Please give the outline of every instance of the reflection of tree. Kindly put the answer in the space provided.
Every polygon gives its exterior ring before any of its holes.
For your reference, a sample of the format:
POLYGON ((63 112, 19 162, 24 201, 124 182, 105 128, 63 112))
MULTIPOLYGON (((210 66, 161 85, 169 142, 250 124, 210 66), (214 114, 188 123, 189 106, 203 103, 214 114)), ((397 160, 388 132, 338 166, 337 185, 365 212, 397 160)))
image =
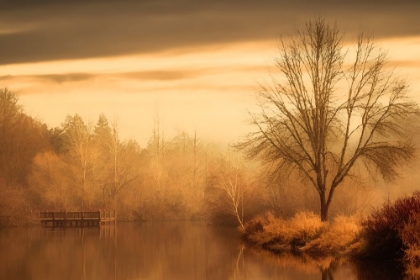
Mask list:
POLYGON ((357 261, 352 263, 352 268, 358 279, 374 279, 389 280, 393 280, 406 279, 404 276, 404 265, 400 262, 382 262, 368 261, 365 260, 361 261, 357 261))
MULTIPOLYGON (((248 269, 256 265, 253 263, 263 261, 263 264, 259 264, 263 268, 271 268, 269 279, 273 279, 279 276, 288 279, 299 279, 306 278, 328 280, 334 280, 336 275, 341 275, 340 271, 346 271, 349 266, 347 260, 328 256, 314 258, 307 255, 297 255, 285 253, 284 254, 276 255, 267 251, 263 251, 251 248, 247 248, 243 252, 239 252, 239 254, 248 256, 246 260, 242 255, 243 266, 241 267, 248 269)), ((241 274, 245 276, 239 279, 245 279, 244 277, 250 276, 250 271, 245 272, 243 270, 241 274)), ((253 272, 253 278, 265 272, 253 272)), ((351 271, 348 272, 352 275, 351 271)))
POLYGON ((236 263, 234 271, 234 279, 244 279, 242 272, 244 271, 244 258, 243 253, 245 246, 243 245, 241 245, 236 259, 236 263))
POLYGON ((118 279, 117 278, 117 247, 117 227, 115 226, 111 228, 115 229, 114 230, 114 236, 113 240, 114 248, 114 280, 118 279))
POLYGON ((326 268, 328 269, 321 269, 322 279, 323 280, 334 280, 333 273, 331 268, 326 268))
MULTIPOLYGON (((324 280, 345 279, 361 279, 365 280, 378 279, 384 280, 415 279, 404 276, 404 265, 400 262, 380 262, 366 261, 356 262, 343 258, 323 257, 313 258, 306 255, 297 255, 287 254, 275 255, 270 252, 258 250, 250 248, 246 248, 243 252, 239 251, 238 255, 245 264, 241 267, 249 269, 254 261, 263 260, 269 268, 271 266, 276 272, 272 272, 269 279, 273 279, 277 276, 281 276, 282 279, 320 279, 324 280), (246 262, 244 256, 247 256, 246 262)), ((244 279, 250 273, 242 270, 240 273, 245 276, 238 279, 244 279)), ((240 274, 235 271, 235 276, 240 274)))
POLYGON ((0 266, 0 279, 102 279, 106 280, 117 279, 321 279, 403 279, 403 268, 391 263, 383 265, 366 262, 354 264, 345 260, 335 259, 330 257, 315 259, 303 256, 281 255, 258 251, 240 246, 237 239, 236 228, 210 227, 202 223, 167 222, 164 223, 118 224, 118 236, 115 231, 117 227, 107 227, 48 231, 36 229, 22 229, 6 231, 0 231, 0 258, 3 262, 0 266))
POLYGON ((84 228, 81 228, 81 237, 82 253, 82 279, 85 280, 86 278, 86 264, 84 242, 84 228))

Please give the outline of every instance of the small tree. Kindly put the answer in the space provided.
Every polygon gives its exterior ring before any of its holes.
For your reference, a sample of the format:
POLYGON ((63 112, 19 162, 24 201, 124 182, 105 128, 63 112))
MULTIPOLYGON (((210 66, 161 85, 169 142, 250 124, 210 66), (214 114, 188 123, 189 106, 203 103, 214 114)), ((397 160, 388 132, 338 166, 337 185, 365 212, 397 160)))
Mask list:
POLYGON ((115 119, 110 127, 105 116, 101 114, 94 129, 94 142, 97 153, 95 161, 95 168, 94 172, 96 181, 102 188, 103 201, 105 206, 116 209, 117 205, 117 197, 122 191, 130 186, 134 181, 138 179, 139 157, 140 149, 135 141, 131 141, 122 142, 119 137, 118 128, 118 124, 115 119))
MULTIPOLYGON (((250 177, 246 169, 246 167, 241 164, 238 150, 233 151, 236 155, 232 155, 230 149, 226 156, 219 158, 212 171, 208 174, 207 173, 208 179, 206 191, 206 202, 211 215, 216 222, 226 222, 220 220, 222 217, 227 218, 232 218, 237 221, 240 227, 244 228, 244 217, 249 215, 250 209, 247 207, 251 199, 252 187, 250 182, 250 177)), ((255 205, 256 200, 253 201, 255 205)))
POLYGON ((81 195, 80 193, 81 207, 82 211, 85 206, 85 197, 91 190, 87 190, 88 182, 92 180, 91 176, 94 160, 96 156, 93 139, 91 131, 91 126, 86 125, 81 117, 77 114, 73 116, 68 115, 62 125, 63 131, 64 146, 67 151, 67 162, 76 170, 75 174, 78 174, 78 179, 80 183, 81 195))
MULTIPOLYGON (((232 162, 229 158, 229 160, 222 168, 219 173, 220 177, 219 179, 218 186, 224 193, 227 199, 228 203, 228 207, 232 215, 234 215, 242 228, 244 227, 244 196, 246 185, 243 174, 241 172, 239 165, 239 160, 237 159, 232 162)), ((235 156, 238 158, 238 155, 235 156)))
POLYGON ((376 169, 387 181, 397 176, 396 167, 404 161, 412 158, 414 154, 414 146, 408 142, 409 119, 419 111, 415 103, 407 99, 407 85, 405 81, 394 77, 392 71, 388 71, 385 65, 387 60, 386 53, 376 47, 370 38, 366 38, 363 34, 359 35, 354 57, 350 58, 351 51, 343 52, 342 36, 336 26, 330 26, 321 19, 308 22, 303 30, 290 39, 282 39, 280 43, 280 55, 275 64, 282 75, 282 80, 273 79, 273 86, 262 86, 258 96, 260 100, 260 112, 252 115, 252 122, 257 129, 241 146, 246 149, 251 158, 259 158, 272 167, 271 174, 297 170, 319 194, 322 221, 328 220, 328 211, 336 189, 353 170, 356 163, 360 162, 371 168, 376 169))

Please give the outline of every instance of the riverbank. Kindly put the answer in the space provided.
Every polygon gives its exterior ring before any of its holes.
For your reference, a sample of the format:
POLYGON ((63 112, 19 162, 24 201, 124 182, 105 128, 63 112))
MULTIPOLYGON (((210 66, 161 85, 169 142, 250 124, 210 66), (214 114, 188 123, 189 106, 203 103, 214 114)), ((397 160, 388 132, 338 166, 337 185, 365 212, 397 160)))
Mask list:
POLYGON ((337 257, 343 256, 358 260, 399 261, 403 263, 406 268, 408 274, 420 276, 420 192, 415 192, 412 196, 399 199, 392 203, 388 203, 365 218, 354 216, 349 217, 337 216, 329 222, 321 222, 319 216, 309 212, 300 212, 290 219, 285 219, 277 217, 270 213, 256 217, 245 224, 244 228, 240 229, 241 237, 248 246, 278 254, 292 253, 298 255, 306 255, 316 258, 328 256, 337 257))
POLYGON ((330 223, 321 221, 318 216, 312 213, 304 212, 299 212, 292 218, 287 220, 282 218, 276 217, 270 213, 257 217, 245 224, 244 228, 240 230, 242 238, 247 244, 256 247, 276 253, 281 253, 290 252, 300 254, 304 253, 313 256, 340 255, 348 255, 359 249, 360 245, 360 240, 361 224, 359 218, 355 217, 347 217, 341 216, 337 217, 330 223))

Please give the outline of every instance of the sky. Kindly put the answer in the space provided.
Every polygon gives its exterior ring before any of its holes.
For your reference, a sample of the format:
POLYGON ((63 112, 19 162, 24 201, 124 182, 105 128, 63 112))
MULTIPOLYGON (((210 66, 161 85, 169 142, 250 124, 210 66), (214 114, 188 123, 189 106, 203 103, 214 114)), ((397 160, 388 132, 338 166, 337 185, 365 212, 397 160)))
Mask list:
POLYGON ((59 126, 67 115, 79 114, 87 122, 95 124, 101 112, 111 121, 117 121, 121 136, 124 140, 135 139, 144 147, 151 136, 155 119, 159 118, 163 130, 169 138, 179 131, 196 132, 200 138, 224 142, 237 141, 251 130, 248 111, 254 111, 256 102, 255 96, 260 84, 267 82, 276 72, 273 64, 278 51, 279 38, 294 34, 306 21, 320 17, 338 24, 350 45, 360 31, 365 31, 375 36, 377 44, 387 51, 391 67, 396 67, 397 74, 409 79, 412 97, 420 103, 420 1, 364 0, 344 1, 324 0, 320 1, 302 0, 293 1, 215 0, 211 1, 193 0, 144 0, 138 1, 84 0, 62 1, 58 0, 18 1, 0 0, 0 87, 5 87, 18 94, 26 112, 51 127, 59 126))

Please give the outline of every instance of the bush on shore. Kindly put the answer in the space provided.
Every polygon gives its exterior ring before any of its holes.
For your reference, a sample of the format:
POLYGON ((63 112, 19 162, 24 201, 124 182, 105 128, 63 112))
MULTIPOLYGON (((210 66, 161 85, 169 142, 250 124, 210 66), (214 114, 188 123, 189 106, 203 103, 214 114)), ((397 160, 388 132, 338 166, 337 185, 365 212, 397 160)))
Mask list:
POLYGON ((351 217, 336 217, 332 223, 325 222, 321 222, 319 216, 313 213, 301 212, 289 220, 275 217, 270 213, 263 216, 259 216, 247 223, 241 233, 244 240, 248 243, 277 253, 286 252, 292 252, 305 253, 318 256, 330 254, 339 254, 345 251, 354 248, 360 229, 360 224, 357 218, 351 217))
POLYGON ((412 196, 401 198, 392 203, 387 203, 381 208, 375 211, 366 219, 362 223, 361 218, 337 216, 332 222, 321 222, 319 216, 312 213, 304 212, 297 213, 294 217, 288 220, 276 217, 270 213, 257 217, 246 223, 244 228, 240 229, 243 240, 256 248, 261 248, 276 253, 296 253, 305 254, 316 257, 347 255, 360 260, 390 260, 404 261, 406 274, 416 279, 420 274, 420 192, 415 192, 412 196))
POLYGON ((357 250, 360 244, 359 238, 361 229, 360 217, 352 216, 347 217, 345 216, 336 216, 331 223, 326 223, 324 230, 319 237, 313 240, 303 247, 302 251, 313 254, 320 255, 337 255, 350 254, 357 250))
POLYGON ((414 213, 410 218, 408 222, 404 226, 400 232, 401 239, 405 247, 404 254, 404 261, 406 265, 407 269, 406 274, 414 278, 420 276, 420 213, 414 213))
POLYGON ((412 196, 401 198, 392 203, 387 203, 380 209, 372 213, 366 221, 362 223, 363 228, 362 232, 363 244, 358 254, 358 257, 372 259, 392 260, 405 258, 412 259, 414 263, 419 257, 417 249, 419 234, 416 230, 420 229, 419 221, 420 209, 420 192, 415 192, 412 196))

